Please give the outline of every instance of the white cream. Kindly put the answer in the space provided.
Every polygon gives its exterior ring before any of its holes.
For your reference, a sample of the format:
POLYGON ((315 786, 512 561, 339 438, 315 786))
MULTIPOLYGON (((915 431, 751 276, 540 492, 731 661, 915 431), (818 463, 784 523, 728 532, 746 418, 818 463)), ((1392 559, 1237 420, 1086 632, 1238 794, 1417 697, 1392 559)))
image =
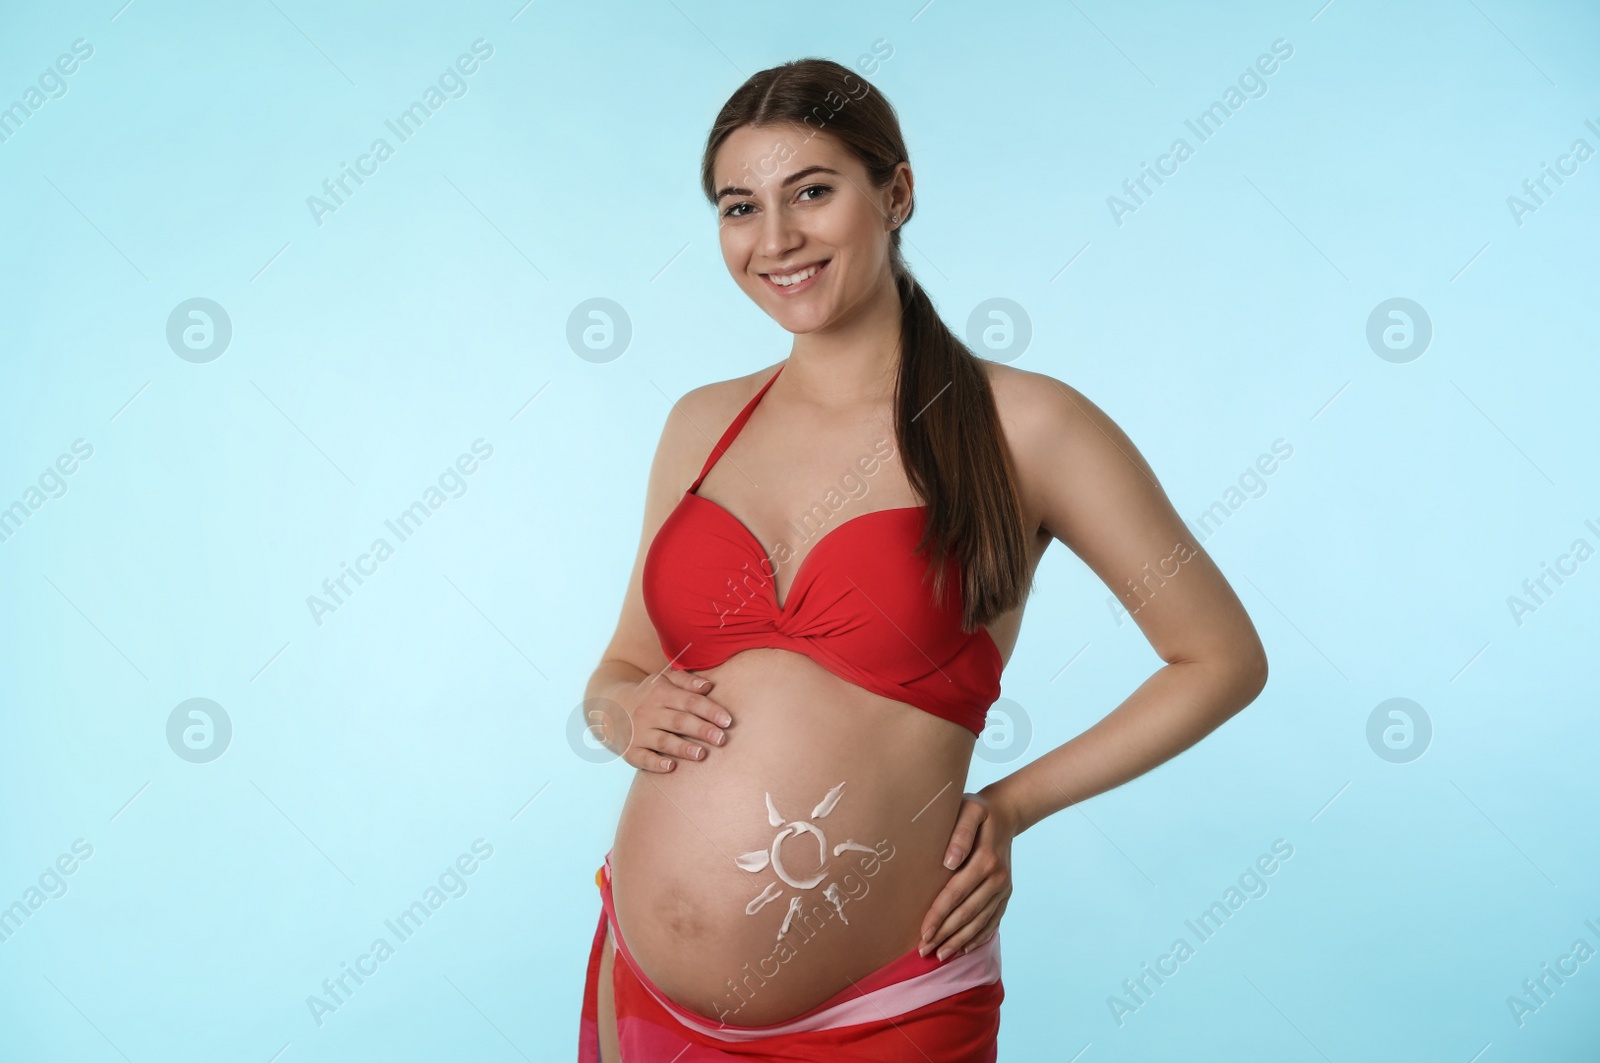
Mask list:
POLYGON ((841 893, 838 882, 828 884, 824 891, 824 897, 833 905, 841 920, 848 926, 848 919, 843 915, 841 893))
POLYGON ((811 812, 812 818, 822 818, 827 816, 832 810, 840 798, 846 782, 842 782, 829 791, 822 800, 811 812))
POLYGON ((796 896, 791 898, 789 907, 781 926, 778 932, 777 936, 780 940, 784 934, 788 932, 791 923, 795 916, 800 910, 802 906, 800 898, 796 896))
POLYGON ((789 885, 798 889, 812 889, 827 876, 827 855, 825 838, 820 830, 812 824, 804 821, 798 821, 783 828, 775 840, 770 851, 771 867, 781 880, 789 885), (821 865, 818 872, 812 876, 800 879, 791 878, 781 863, 781 844, 788 835, 801 833, 811 833, 817 836, 819 847, 819 861, 821 865))
MULTIPOLYGON (((747 852, 735 857, 735 864, 744 871, 759 873, 770 867, 783 883, 798 890, 814 889, 827 877, 829 872, 827 840, 821 828, 809 820, 785 821, 769 792, 765 792, 765 802, 769 824, 780 829, 767 849, 747 852), (781 846, 789 837, 812 833, 817 838, 819 867, 814 874, 797 878, 789 873, 782 861, 781 846)), ((827 792, 809 813, 812 819, 825 818, 839 802, 846 783, 842 781, 827 792)), ((747 914, 752 915, 782 895, 782 889, 773 882, 745 907, 747 914)), ((848 850, 873 853, 877 851, 848 839, 833 849, 834 857, 848 850)), ((823 892, 842 917, 842 902, 837 884, 832 884, 823 892)), ((779 937, 783 935, 801 904, 800 897, 792 897, 779 937)))
POLYGON ((753 915, 763 907, 781 897, 783 890, 775 883, 770 883, 757 897, 747 904, 745 910, 748 915, 753 915))

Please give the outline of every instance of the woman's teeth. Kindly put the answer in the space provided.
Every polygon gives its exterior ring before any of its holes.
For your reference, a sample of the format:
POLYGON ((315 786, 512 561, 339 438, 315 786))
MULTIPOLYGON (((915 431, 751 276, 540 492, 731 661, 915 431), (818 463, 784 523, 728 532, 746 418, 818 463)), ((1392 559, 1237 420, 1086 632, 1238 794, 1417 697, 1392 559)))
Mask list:
POLYGON ((784 275, 772 274, 768 277, 774 283, 782 287, 787 287, 800 282, 809 278, 819 271, 822 264, 817 264, 795 273, 784 275))

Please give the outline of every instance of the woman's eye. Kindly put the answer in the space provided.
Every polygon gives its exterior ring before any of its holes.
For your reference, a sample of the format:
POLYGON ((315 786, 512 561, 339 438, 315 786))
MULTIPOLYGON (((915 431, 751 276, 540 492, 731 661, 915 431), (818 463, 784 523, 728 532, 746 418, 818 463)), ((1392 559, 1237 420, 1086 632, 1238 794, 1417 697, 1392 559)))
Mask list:
MULTIPOLYGON (((723 218, 737 218, 747 216, 747 212, 741 209, 753 206, 748 202, 741 202, 730 206, 721 213, 723 218)), ((814 185, 801 190, 798 195, 805 198, 811 193, 827 194, 833 190, 831 186, 821 185, 814 185)), ((819 197, 810 197, 803 200, 807 202, 815 202, 819 197)))

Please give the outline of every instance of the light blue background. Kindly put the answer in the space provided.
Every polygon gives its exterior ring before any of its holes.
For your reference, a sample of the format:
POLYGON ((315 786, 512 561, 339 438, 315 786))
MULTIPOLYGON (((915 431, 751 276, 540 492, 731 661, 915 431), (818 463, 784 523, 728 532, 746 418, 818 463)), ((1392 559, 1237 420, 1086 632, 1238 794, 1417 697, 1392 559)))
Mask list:
MULTIPOLYGON (((1584 3, 1025 4, 343 4, 8 4, 0 15, 0 104, 16 99, 80 37, 94 54, 1 145, 0 506, 11 504, 81 437, 94 452, 0 547, 0 905, 12 904, 80 837, 94 852, 0 948, 0 1058, 20 1060, 571 1060, 598 897, 593 882, 633 769, 576 756, 566 728, 615 620, 638 539, 648 461, 670 403, 690 388, 781 360, 788 340, 728 278, 696 176, 707 127, 727 95, 758 69, 808 54, 854 64, 884 40, 894 53, 868 76, 900 111, 918 184, 907 257, 953 329, 993 296, 1017 301, 1032 324, 1028 350, 979 351, 1075 385, 1123 425, 1192 524, 1280 437, 1294 452, 1204 540, 1261 629, 1273 670, 1264 695, 1198 746, 1142 778, 1042 822, 1018 839, 1004 942, 1003 1060, 1591 1060, 1600 1041, 1600 963, 1588 962, 1519 1026, 1506 1001, 1581 938, 1600 949, 1595 641, 1600 560, 1589 560, 1519 626, 1506 601, 1581 538, 1600 548, 1594 311, 1600 158, 1592 158, 1519 224, 1506 201, 1579 139, 1600 150, 1599 13, 1584 3), (305 602, 481 437, 494 455, 320 627, 305 602), (319 1028, 305 1004, 479 838, 494 855, 319 1028), (480 37, 494 54, 322 225, 305 204, 480 37), (1107 1003, 1279 838, 1294 855, 1120 1027, 1107 1003), (168 715, 193 696, 222 704, 234 731, 220 759, 190 764, 167 745, 168 715), (220 303, 234 332, 221 358, 191 364, 166 343, 168 315, 194 296, 220 303), (1434 732, 1421 758, 1392 764, 1368 745, 1367 717, 1392 696, 1421 704, 1434 732), (1420 358, 1389 362, 1365 338, 1372 309, 1396 296, 1421 304, 1434 334, 1420 358), (623 306, 633 338, 614 361, 581 359, 566 339, 569 314, 595 296, 623 306), (1184 127, 1282 37, 1295 51, 1205 144, 1184 127), (1119 226, 1106 200, 1182 135, 1196 154, 1119 226)), ((1003 692, 1031 722, 1031 743, 1007 763, 975 762, 971 790, 1082 732, 1161 664, 1091 572, 1059 544, 1046 555, 1003 692)))

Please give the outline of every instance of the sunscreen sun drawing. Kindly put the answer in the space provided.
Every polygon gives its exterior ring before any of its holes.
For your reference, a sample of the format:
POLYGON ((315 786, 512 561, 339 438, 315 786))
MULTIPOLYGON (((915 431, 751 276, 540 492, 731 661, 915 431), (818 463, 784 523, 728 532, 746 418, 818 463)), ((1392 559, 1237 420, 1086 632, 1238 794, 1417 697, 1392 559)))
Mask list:
MULTIPOLYGON (((765 796, 769 825, 780 829, 768 848, 745 853, 736 858, 737 865, 744 870, 757 874, 770 867, 782 882, 798 890, 812 890, 828 876, 828 849, 824 832, 813 820, 825 818, 840 800, 845 781, 830 789, 812 810, 809 819, 789 821, 777 810, 769 792, 765 796), (784 866, 780 850, 785 840, 801 834, 814 834, 819 847, 818 866, 814 873, 798 878, 793 876, 784 866)), ((770 903, 781 898, 784 891, 777 882, 767 885, 745 908, 747 915, 753 915, 770 903)), ((777 935, 779 939, 789 930, 791 922, 803 906, 799 894, 791 897, 788 910, 777 935)), ((824 896, 847 925, 842 909, 843 901, 838 884, 834 882, 825 887, 824 896)), ((848 839, 832 848, 832 856, 838 856, 850 850, 872 853, 877 851, 848 839)))

